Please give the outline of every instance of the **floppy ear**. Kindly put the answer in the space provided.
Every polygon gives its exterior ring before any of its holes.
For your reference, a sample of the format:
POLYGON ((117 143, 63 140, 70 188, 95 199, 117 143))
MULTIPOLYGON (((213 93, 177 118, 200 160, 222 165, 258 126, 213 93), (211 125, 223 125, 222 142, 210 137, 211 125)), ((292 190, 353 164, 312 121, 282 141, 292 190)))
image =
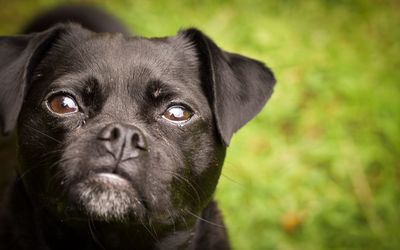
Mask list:
POLYGON ((224 144, 228 145, 233 134, 256 115, 260 111, 272 94, 274 85, 276 81, 272 72, 263 63, 240 55, 223 51, 210 39, 199 31, 195 29, 187 29, 179 33, 192 41, 191 42, 195 45, 201 65, 200 68, 203 87, 215 117, 217 127, 224 144))
POLYGON ((12 131, 15 126, 24 98, 29 86, 33 71, 59 34, 63 27, 60 25, 40 33, 33 33, 28 35, 24 35, 4 37, 0 37, 0 126, 1 132, 5 135, 12 131))

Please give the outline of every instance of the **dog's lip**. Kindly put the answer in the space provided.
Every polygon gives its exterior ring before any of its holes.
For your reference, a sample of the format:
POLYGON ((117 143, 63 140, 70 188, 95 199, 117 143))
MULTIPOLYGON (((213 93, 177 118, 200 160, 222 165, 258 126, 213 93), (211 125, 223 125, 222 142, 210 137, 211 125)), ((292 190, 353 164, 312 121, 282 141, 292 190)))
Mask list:
POLYGON ((115 179, 113 180, 122 181, 120 180, 126 181, 125 179, 115 174, 111 173, 99 173, 96 175, 102 177, 106 178, 115 179))
POLYGON ((129 183, 128 180, 127 180, 119 175, 112 173, 98 173, 96 174, 95 174, 94 178, 99 179, 116 184, 127 184, 129 183))

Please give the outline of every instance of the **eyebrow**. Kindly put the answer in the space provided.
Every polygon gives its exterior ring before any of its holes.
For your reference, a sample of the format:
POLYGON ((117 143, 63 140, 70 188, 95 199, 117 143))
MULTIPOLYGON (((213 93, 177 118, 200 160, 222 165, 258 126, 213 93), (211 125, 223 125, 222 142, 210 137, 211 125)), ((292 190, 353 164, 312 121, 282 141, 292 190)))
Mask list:
POLYGON ((106 90, 102 89, 100 82, 96 76, 90 75, 86 75, 88 76, 76 77, 72 78, 68 76, 67 77, 63 76, 52 82, 51 86, 52 88, 69 89, 80 95, 86 106, 91 102, 92 96, 96 95, 98 99, 99 98, 105 98, 106 90))
POLYGON ((162 101, 171 100, 177 97, 178 96, 178 92, 168 84, 159 80, 149 80, 147 84, 146 95, 150 100, 155 102, 158 103, 162 101))

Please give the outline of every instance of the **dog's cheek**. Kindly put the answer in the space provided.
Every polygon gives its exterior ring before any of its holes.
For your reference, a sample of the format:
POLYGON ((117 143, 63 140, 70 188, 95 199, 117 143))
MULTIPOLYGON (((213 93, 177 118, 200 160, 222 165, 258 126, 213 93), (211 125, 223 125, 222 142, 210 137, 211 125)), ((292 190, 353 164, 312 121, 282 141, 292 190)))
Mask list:
POLYGON ((157 146, 150 149, 149 159, 146 165, 142 166, 144 173, 139 190, 145 201, 151 217, 157 221, 163 221, 177 213, 175 210, 177 207, 174 201, 174 195, 179 195, 178 193, 174 193, 174 179, 179 177, 181 174, 179 169, 183 169, 184 164, 181 157, 175 147, 171 147, 171 144, 164 141, 158 141, 157 146))
MULTIPOLYGON (((193 187, 197 187, 199 190, 199 195, 201 200, 200 207, 192 207, 203 209, 208 203, 212 197, 219 179, 225 155, 225 147, 220 142, 218 135, 211 128, 202 134, 197 134, 188 141, 184 142, 192 145, 193 148, 191 156, 187 160, 187 165, 190 166, 188 176, 193 187)), ((188 148, 187 146, 183 146, 184 150, 188 148)))
POLYGON ((213 122, 200 120, 195 124, 170 132, 168 138, 164 138, 162 142, 157 144, 160 151, 158 162, 157 172, 151 175, 149 183, 155 194, 166 194, 166 189, 168 192, 168 200, 164 201, 162 209, 166 207, 170 207, 170 213, 176 212, 182 214, 198 213, 204 208, 211 198, 218 180, 221 170, 225 153, 225 149, 221 143, 219 138, 214 128, 208 124, 213 122), (156 181, 151 181, 151 176, 155 177, 156 181))
POLYGON ((65 151, 65 138, 71 124, 66 125, 59 122, 59 120, 53 117, 45 110, 32 98, 28 98, 22 108, 18 123, 18 130, 19 158, 20 162, 18 172, 28 190, 31 194, 32 198, 42 199, 44 197, 46 198, 45 203, 56 202, 52 199, 57 197, 60 191, 58 183, 61 182, 56 178, 61 177, 58 172, 57 163, 61 161, 63 152, 65 151))

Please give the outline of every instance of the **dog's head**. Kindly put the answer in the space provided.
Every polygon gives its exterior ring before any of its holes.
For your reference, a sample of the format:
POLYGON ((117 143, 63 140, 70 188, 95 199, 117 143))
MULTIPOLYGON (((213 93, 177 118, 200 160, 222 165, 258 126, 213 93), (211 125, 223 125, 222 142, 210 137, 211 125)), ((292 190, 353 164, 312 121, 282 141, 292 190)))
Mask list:
POLYGON ((13 37, 0 37, 0 123, 3 133, 10 132, 17 124, 20 161, 19 176, 33 202, 61 218, 84 220, 88 218, 101 221, 131 221, 167 224, 188 223, 193 214, 198 214, 211 199, 220 174, 226 148, 233 134, 260 111, 270 96, 275 82, 272 72, 258 61, 223 51, 197 29, 181 30, 176 36, 153 39, 92 32, 75 25, 59 25, 45 32, 13 37))

